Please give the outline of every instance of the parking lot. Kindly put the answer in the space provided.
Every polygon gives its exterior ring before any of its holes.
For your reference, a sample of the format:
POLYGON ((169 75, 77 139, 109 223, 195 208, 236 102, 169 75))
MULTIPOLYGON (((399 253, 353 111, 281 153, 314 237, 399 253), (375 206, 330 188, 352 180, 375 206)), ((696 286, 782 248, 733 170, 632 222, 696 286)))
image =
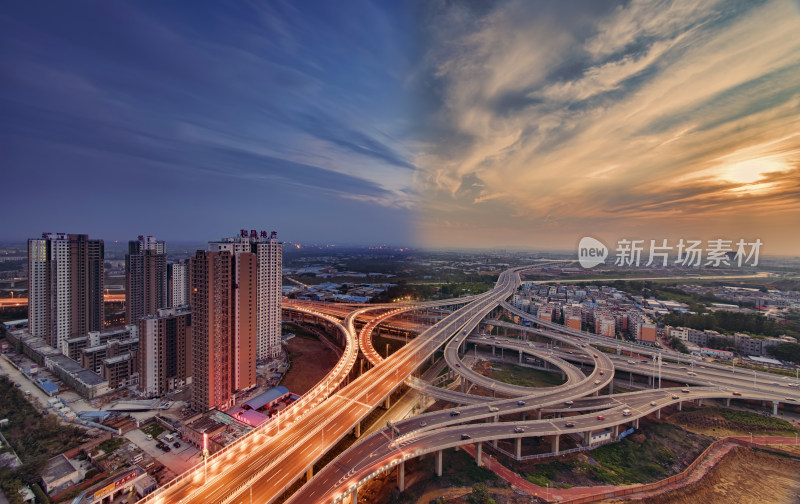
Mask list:
POLYGON ((180 448, 174 448, 173 443, 168 443, 172 451, 164 452, 156 446, 161 441, 157 439, 148 440, 147 435, 140 429, 136 429, 124 434, 128 439, 138 446, 144 451, 166 467, 169 471, 175 475, 180 474, 201 461, 200 455, 200 451, 190 444, 182 440, 176 439, 180 444, 180 448))

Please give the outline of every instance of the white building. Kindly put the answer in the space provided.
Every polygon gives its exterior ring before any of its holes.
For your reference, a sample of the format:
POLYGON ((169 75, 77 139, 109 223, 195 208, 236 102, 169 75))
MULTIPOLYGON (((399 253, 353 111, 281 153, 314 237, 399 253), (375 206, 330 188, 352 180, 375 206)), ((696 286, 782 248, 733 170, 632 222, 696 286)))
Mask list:
POLYGON ((188 265, 185 261, 180 263, 171 263, 167 264, 167 303, 168 307, 177 307, 189 305, 189 282, 188 265))
POLYGON ((257 359, 273 359, 279 356, 281 349, 281 312, 282 290, 282 243, 278 241, 275 231, 271 233, 242 230, 239 237, 229 238, 214 242, 209 242, 209 251, 228 251, 234 254, 248 252, 254 252, 257 257, 257 328, 256 353, 257 359))

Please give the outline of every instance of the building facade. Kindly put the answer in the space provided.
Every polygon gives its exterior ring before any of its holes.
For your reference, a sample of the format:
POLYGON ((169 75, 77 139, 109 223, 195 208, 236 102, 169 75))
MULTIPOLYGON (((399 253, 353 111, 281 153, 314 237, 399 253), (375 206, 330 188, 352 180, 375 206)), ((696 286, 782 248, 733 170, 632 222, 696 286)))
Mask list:
POLYGON ((43 338, 48 344, 66 354, 65 343, 67 339, 84 335, 91 331, 101 331, 104 326, 103 292, 104 288, 104 244, 102 240, 89 240, 88 235, 57 233, 43 233, 41 238, 28 239, 29 303, 29 327, 31 334, 43 338))
POLYGON ((189 306, 189 283, 188 262, 180 262, 178 263, 167 263, 167 307, 173 307, 189 306))
POLYGON ((140 343, 138 357, 139 382, 138 389, 143 395, 150 397, 161 396, 184 385, 191 383, 193 361, 192 356, 192 340, 191 313, 188 307, 160 309, 157 314, 142 318, 139 322, 140 343))
POLYGON ((164 241, 156 240, 153 236, 139 236, 136 241, 130 241, 128 245, 128 252, 125 257, 126 285, 126 324, 137 324, 142 317, 156 314, 157 310, 166 306, 166 299, 167 289, 166 282, 167 276, 166 247, 164 241))

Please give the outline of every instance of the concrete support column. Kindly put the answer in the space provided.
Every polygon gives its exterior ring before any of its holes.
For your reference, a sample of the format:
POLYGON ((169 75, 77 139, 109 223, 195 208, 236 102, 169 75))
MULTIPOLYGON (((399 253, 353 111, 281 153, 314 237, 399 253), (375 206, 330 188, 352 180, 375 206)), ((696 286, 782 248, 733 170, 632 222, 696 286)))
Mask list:
POLYGON ((539 409, 537 411, 537 420, 541 420, 542 416, 542 411, 543 410, 539 409))
POLYGON ((358 421, 354 429, 354 434, 356 438, 359 438, 361 435, 361 423, 362 422, 358 421))
POLYGON ((479 467, 483 466, 482 461, 482 443, 480 443, 482 442, 476 443, 475 448, 476 446, 476 462, 479 467))
POLYGON ((778 407, 779 403, 776 401, 777 402, 773 402, 773 415, 777 415, 778 413, 778 407))
POLYGON ((404 492, 404 469, 405 461, 402 461, 399 466, 398 469, 398 485, 400 492, 404 492))
POLYGON ((682 411, 682 402, 678 402, 678 411, 682 411))
POLYGON ((591 438, 591 432, 589 431, 585 431, 584 434, 584 446, 589 446, 591 438))
POLYGON ((492 346, 492 355, 495 356, 496 354, 496 348, 493 344, 492 346))
POLYGON ((614 440, 619 438, 619 425, 615 425, 613 431, 614 440))
POLYGON ((521 460, 522 442, 522 438, 517 438, 515 441, 515 456, 517 460, 521 460))
POLYGON ((639 427, 639 418, 636 418, 634 422, 634 426, 637 430, 639 427))
POLYGON ((656 412, 656 418, 659 419, 661 418, 661 409, 658 409, 656 412))
POLYGON ((358 490, 357 486, 353 491, 351 495, 352 495, 352 498, 351 503, 353 504, 357 504, 358 500, 358 495, 357 497, 358 490))
POLYGON ((306 473, 306 477, 307 481, 310 481, 312 479, 313 475, 313 465, 307 469, 306 473))
POLYGON ((599 390, 597 390, 593 392, 593 396, 595 396, 595 397, 599 396, 599 390))
POLYGON ((519 363, 522 363, 522 360, 523 354, 521 350, 519 352, 519 363))
POLYGON ((391 397, 390 395, 386 397, 385 402, 385 409, 390 409, 391 403, 391 397))
POLYGON ((439 477, 443 476, 442 475, 442 461, 443 455, 442 450, 438 450, 436 453, 436 475, 439 477))
POLYGON ((726 401, 726 407, 730 407, 731 399, 732 398, 727 398, 726 401))
POLYGON ((552 454, 553 452, 556 456, 559 452, 559 434, 555 434, 552 439, 551 446, 552 454))
POLYGON ((609 382, 609 394, 613 394, 614 386, 613 380, 609 382))

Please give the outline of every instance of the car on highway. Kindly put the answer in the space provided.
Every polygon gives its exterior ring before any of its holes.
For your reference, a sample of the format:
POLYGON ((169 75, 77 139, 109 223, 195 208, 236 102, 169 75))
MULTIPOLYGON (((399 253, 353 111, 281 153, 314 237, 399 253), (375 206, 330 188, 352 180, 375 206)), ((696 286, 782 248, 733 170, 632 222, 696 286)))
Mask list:
POLYGON ((598 385, 602 382, 599 380, 595 380, 594 383, 596 385, 598 385))
POLYGON ((456 410, 452 411, 450 413, 451 418, 452 417, 458 416, 462 413, 460 411, 456 410))
POLYGON ((519 406, 523 406, 525 405, 525 401, 519 400, 518 402, 517 400, 517 405, 519 406))
POLYGON ((604 375, 604 371, 602 370, 600 370, 599 373, 600 375, 604 375))
POLYGON ((735 391, 734 392, 733 390, 732 395, 736 396, 740 396, 742 395, 741 392, 735 391))
POLYGON ((522 433, 524 432, 524 428, 519 426, 516 426, 514 430, 515 433, 522 433))
POLYGON ((494 406, 489 406, 489 411, 491 412, 495 412, 499 411, 499 408, 494 406))
POLYGON ((460 363, 456 363, 456 367, 461 367, 460 363))
POLYGON ((595 358, 598 358, 598 354, 593 354, 594 359, 595 358))
POLYGON ((574 401, 572 400, 567 400, 569 401, 565 401, 565 405, 568 406, 572 406, 574 403, 574 401))
POLYGON ((419 427, 425 427, 429 424, 425 421, 421 421, 423 422, 420 422, 419 427))
POLYGON ((605 416, 603 415, 597 415, 596 419, 601 421, 605 420, 605 416))
POLYGON ((673 394, 671 397, 673 400, 681 398, 680 397, 680 396, 673 394))
POLYGON ((650 404, 651 406, 655 406, 657 405, 656 401, 651 401, 650 404))
POLYGON ((573 422, 566 422, 564 425, 565 427, 570 428, 575 427, 575 423, 573 422))
POLYGON ((680 390, 682 391, 681 392, 686 394, 690 393, 690 390, 688 388, 684 388, 680 390))
POLYGON ((629 409, 623 409, 622 411, 622 415, 625 416, 630 416, 632 415, 632 411, 629 409))
POLYGON ((462 434, 461 437, 462 440, 467 440, 471 439, 471 436, 467 434, 462 434))

